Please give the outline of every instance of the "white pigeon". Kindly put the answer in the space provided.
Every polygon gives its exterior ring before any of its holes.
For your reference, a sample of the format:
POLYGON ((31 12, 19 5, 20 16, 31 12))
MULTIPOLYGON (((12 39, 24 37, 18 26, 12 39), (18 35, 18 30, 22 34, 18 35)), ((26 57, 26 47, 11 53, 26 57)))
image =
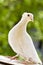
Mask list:
POLYGON ((8 41, 11 47, 14 51, 15 52, 19 55, 23 57, 24 57, 25 60, 29 61, 30 58, 30 62, 32 60, 33 61, 37 64, 41 64, 42 65, 42 63, 38 56, 38 55, 35 48, 32 40, 30 36, 26 31, 26 27, 28 22, 33 21, 33 15, 34 14, 30 13, 25 12, 22 16, 21 20, 18 22, 19 23, 15 25, 10 31, 8 35, 8 41))

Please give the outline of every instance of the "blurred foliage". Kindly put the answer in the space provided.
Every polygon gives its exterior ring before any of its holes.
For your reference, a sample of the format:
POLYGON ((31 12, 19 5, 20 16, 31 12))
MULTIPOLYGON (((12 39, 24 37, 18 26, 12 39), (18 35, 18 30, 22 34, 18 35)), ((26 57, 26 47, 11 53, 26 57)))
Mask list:
POLYGON ((27 26, 27 32, 31 35, 34 40, 43 40, 43 0, 0 0, 0 55, 15 55, 15 54, 10 47, 8 43, 8 33, 11 28, 16 24, 17 24, 20 19, 22 14, 25 12, 32 12, 34 15, 34 22, 32 23, 31 21, 27 26))

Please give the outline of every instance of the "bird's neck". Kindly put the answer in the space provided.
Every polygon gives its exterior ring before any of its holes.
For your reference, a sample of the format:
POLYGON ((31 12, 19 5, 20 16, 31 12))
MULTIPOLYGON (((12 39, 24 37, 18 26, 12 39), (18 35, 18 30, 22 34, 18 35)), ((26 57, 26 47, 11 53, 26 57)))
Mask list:
POLYGON ((24 19, 21 19, 19 23, 19 27, 21 27, 23 31, 24 29, 26 32, 26 26, 27 28, 28 21, 24 19))

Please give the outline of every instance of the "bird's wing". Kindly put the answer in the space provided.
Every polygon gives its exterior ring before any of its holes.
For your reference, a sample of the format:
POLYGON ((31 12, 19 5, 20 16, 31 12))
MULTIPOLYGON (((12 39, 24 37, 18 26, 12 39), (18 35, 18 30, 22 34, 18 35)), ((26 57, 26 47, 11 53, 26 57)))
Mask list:
POLYGON ((39 58, 35 48, 32 40, 30 36, 30 34, 29 36, 27 32, 26 31, 23 35, 22 37, 21 35, 21 41, 22 39, 21 44, 22 42, 21 47, 23 49, 23 53, 24 57, 28 58, 26 59, 32 58, 34 62, 35 61, 39 63, 41 63, 41 60, 39 58))

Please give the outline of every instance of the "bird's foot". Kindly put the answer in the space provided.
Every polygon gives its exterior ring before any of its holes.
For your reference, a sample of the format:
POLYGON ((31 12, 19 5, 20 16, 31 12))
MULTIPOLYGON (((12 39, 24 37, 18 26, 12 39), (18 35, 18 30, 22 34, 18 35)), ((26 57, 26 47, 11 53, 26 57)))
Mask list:
POLYGON ((36 62, 34 62, 32 58, 29 58, 29 60, 24 60, 22 63, 26 65, 31 64, 36 64, 36 62))
POLYGON ((19 55, 14 55, 16 56, 11 57, 11 60, 18 59, 19 55))
POLYGON ((36 62, 32 60, 34 59, 30 58, 29 57, 28 63, 32 64, 36 64, 36 62))

